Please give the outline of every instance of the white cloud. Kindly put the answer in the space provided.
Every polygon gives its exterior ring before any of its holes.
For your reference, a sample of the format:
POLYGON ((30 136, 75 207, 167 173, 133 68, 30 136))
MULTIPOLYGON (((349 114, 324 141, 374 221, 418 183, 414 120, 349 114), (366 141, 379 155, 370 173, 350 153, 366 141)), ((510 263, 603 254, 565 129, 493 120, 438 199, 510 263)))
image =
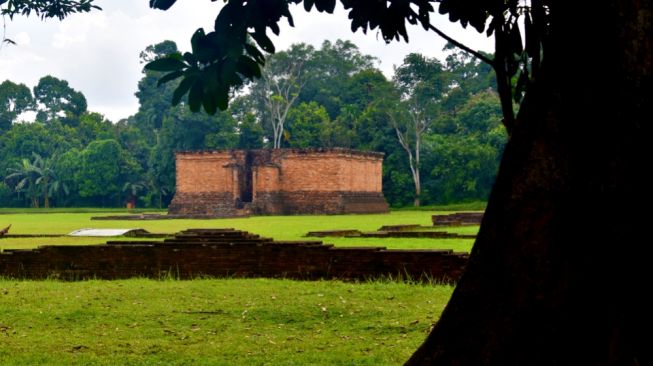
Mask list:
POLYGON ((24 32, 20 32, 14 37, 13 41, 15 41, 17 45, 24 46, 28 46, 31 40, 31 39, 28 33, 24 32))
MULTIPOLYGON (((120 0, 98 0, 97 4, 103 8, 102 12, 73 15, 61 22, 51 20, 44 22, 32 17, 28 19, 17 17, 7 24, 7 37, 17 42, 17 46, 6 46, 0 49, 0 81, 7 79, 33 87, 41 77, 49 74, 67 80, 73 88, 82 91, 87 98, 90 110, 99 112, 115 122, 136 112, 139 105, 134 95, 141 72, 142 66, 139 62, 139 53, 149 45, 168 39, 175 41, 182 50, 189 49, 189 39, 197 28, 211 29, 222 2, 202 1, 180 1, 167 12, 149 9, 146 1, 120 0)), ((362 52, 376 56, 381 60, 380 68, 386 75, 391 76, 393 66, 401 63, 405 55, 411 52, 419 52, 432 57, 443 57, 441 50, 445 42, 433 33, 424 32, 420 27, 414 26, 409 27, 410 43, 394 42, 388 45, 373 31, 365 35, 360 30, 352 35, 345 10, 338 9, 335 15, 322 14, 315 11, 307 14, 300 6, 293 9, 296 28, 283 25, 280 37, 273 38, 278 49, 286 49, 291 43, 304 42, 319 47, 324 40, 348 39, 357 44, 362 52)), ((443 30, 475 49, 490 50, 491 44, 484 36, 471 31, 461 32, 459 25, 450 23, 443 17, 437 16, 436 21, 443 30)))

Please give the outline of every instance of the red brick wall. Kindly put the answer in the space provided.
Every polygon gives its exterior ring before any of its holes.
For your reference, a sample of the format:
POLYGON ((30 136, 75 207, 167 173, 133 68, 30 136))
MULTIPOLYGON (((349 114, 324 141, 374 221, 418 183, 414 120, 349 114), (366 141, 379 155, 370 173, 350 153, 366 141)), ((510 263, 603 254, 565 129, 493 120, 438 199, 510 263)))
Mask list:
POLYGON ((243 151, 238 151, 222 150, 218 151, 184 153, 176 153, 176 191, 187 193, 214 192, 225 192, 236 193, 238 179, 235 173, 232 165, 242 159, 243 151))
POLYGON ((225 277, 260 277, 310 279, 362 279, 388 277, 418 280, 452 282, 458 280, 467 262, 467 255, 447 251, 425 250, 420 251, 388 250, 381 248, 335 248, 331 246, 313 243, 268 243, 144 244, 135 244, 124 243, 115 245, 79 246, 48 246, 33 250, 7 250, 0 254, 0 277, 41 279, 46 278, 58 278, 67 280, 98 279, 116 279, 134 277, 158 278, 169 275, 183 279, 202 276, 225 277))
POLYGON ((281 190, 286 192, 301 191, 330 192, 340 191, 349 192, 381 192, 381 173, 382 157, 363 154, 359 154, 348 151, 330 150, 314 154, 309 154, 292 150, 288 150, 279 161, 282 173, 281 190))
POLYGON ((253 192, 255 198, 258 192, 276 192, 280 191, 280 168, 276 166, 267 165, 269 166, 261 166, 253 167, 253 192))
POLYGON ((388 207, 382 194, 381 171, 383 154, 335 148, 337 149, 287 149, 265 150, 225 150, 202 152, 181 152, 176 154, 177 170, 177 192, 171 205, 170 214, 201 214, 221 216, 230 215, 237 211, 231 207, 242 197, 241 191, 250 170, 252 183, 252 204, 254 212, 261 214, 327 213, 368 212, 387 212, 388 207), (219 197, 205 193, 227 194, 224 201, 205 202, 204 198, 219 197), (348 196, 355 197, 352 201, 348 196))

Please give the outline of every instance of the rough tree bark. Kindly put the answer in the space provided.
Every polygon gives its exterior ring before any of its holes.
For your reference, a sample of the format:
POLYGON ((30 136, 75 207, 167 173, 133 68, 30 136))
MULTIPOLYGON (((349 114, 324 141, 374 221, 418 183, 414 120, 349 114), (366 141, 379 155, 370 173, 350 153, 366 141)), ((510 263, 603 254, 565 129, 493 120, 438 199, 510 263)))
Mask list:
POLYGON ((646 300, 651 263, 646 251, 650 237, 650 180, 645 177, 650 167, 651 123, 653 119, 653 47, 651 38, 653 11, 651 1, 619 0, 606 3, 588 1, 551 2, 551 43, 546 46, 541 77, 530 86, 505 151, 496 183, 468 266, 438 324, 407 364, 468 365, 640 365, 651 364, 650 301, 646 300))

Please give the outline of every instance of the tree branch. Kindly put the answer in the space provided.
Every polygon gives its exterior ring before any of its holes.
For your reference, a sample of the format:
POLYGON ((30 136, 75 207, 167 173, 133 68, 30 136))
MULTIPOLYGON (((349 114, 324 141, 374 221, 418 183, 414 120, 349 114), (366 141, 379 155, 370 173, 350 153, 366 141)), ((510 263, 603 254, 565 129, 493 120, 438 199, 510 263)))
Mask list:
POLYGON ((506 60, 509 54, 505 49, 505 46, 508 42, 505 34, 501 28, 495 30, 495 55, 497 62, 493 67, 495 71, 497 83, 497 88, 502 109, 503 119, 503 123, 510 136, 515 123, 515 119, 512 102, 512 93, 510 77, 506 69, 506 60))
MULTIPOLYGON (((494 67, 494 60, 490 59, 479 52, 475 51, 447 35, 431 24, 427 27, 443 38, 457 47, 469 53, 480 60, 494 67)), ((413 10, 413 15, 417 17, 418 16, 413 10)))

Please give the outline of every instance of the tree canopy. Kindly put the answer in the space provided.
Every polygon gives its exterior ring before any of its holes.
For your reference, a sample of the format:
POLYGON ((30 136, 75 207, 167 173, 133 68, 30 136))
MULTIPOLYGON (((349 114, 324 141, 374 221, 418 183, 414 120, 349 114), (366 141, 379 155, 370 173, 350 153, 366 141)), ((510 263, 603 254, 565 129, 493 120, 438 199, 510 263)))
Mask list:
MULTIPOLYGON (((35 98, 28 87, 7 80, 0 85, 0 96, 8 108, 5 112, 5 133, 0 136, 0 177, 10 175, 12 170, 24 160, 34 164, 34 152, 50 163, 59 183, 47 197, 53 206, 122 206, 127 199, 137 206, 165 207, 175 191, 174 150, 274 147, 275 137, 266 103, 273 94, 266 94, 266 78, 256 79, 237 93, 237 97, 228 110, 211 115, 190 112, 184 102, 174 108, 169 102, 179 81, 158 85, 157 80, 165 73, 144 69, 136 93, 140 107, 135 115, 113 123, 100 114, 85 109, 85 96, 66 81, 49 76, 43 77, 33 89, 40 97, 35 98), (97 156, 97 142, 116 141, 131 174, 108 174, 115 182, 105 187, 98 178, 97 164, 82 164, 84 157, 97 156), (24 122, 24 112, 39 112, 35 122, 24 122)), ((383 183, 386 197, 394 207, 409 205, 415 200, 411 192, 413 181, 409 161, 388 118, 389 108, 397 115, 407 114, 406 103, 394 103, 400 87, 395 80, 389 80, 377 69, 374 58, 363 53, 351 42, 336 40, 314 48, 299 44, 270 56, 267 61, 288 65, 292 56, 302 55, 302 89, 293 89, 294 103, 289 106, 283 130, 277 137, 278 147, 341 147, 385 152, 383 183)), ((454 51, 450 57, 457 62, 430 60, 442 70, 438 77, 447 80, 442 96, 457 93, 454 111, 444 110, 429 117, 434 121, 424 133, 420 162, 423 205, 487 199, 506 136, 501 130, 499 105, 487 90, 493 88, 484 65, 454 51), (458 149, 458 153, 437 158, 438 147, 458 149), (467 166, 475 166, 482 179, 462 171, 467 166), (493 139, 478 137, 488 130, 496 132, 493 139)), ((42 191, 36 191, 31 200, 14 180, 5 180, 0 186, 0 201, 3 206, 45 205, 45 196, 42 191)), ((174 42, 164 41, 145 48, 140 55, 141 63, 151 62, 179 49, 174 42)), ((432 79, 430 74, 424 73, 410 82, 421 83, 420 78, 432 79)), ((283 72, 272 73, 275 82, 282 82, 283 72)), ((416 53, 407 60, 424 58, 416 53)), ((398 67, 408 68, 408 61, 398 67)))
POLYGON ((62 19, 71 14, 76 13, 88 12, 94 9, 101 10, 99 6, 93 4, 93 0, 4 0, 0 0, 0 14, 8 16, 12 18, 16 15, 27 16, 34 14, 42 19, 49 18, 55 18, 62 19))
MULTIPOLYGON (((412 0, 408 1, 392 0, 381 4, 377 2, 342 0, 342 4, 349 13, 352 32, 360 29, 364 32, 378 28, 386 42, 402 39, 408 41, 406 24, 420 25, 425 29, 432 30, 452 43, 491 65, 496 73, 498 90, 504 116, 503 122, 509 132, 514 124, 513 100, 520 101, 528 84, 539 72, 549 21, 548 12, 549 4, 545 1, 536 1, 526 7, 517 0, 484 2, 444 0, 440 1, 439 12, 448 15, 451 21, 460 22, 463 27, 470 25, 480 32, 487 31, 488 36, 495 35, 496 51, 493 60, 483 54, 472 50, 442 32, 430 23, 430 15, 434 10, 431 0, 412 0), (525 41, 523 41, 519 25, 522 18, 525 26, 525 41)), ((207 33, 203 28, 198 29, 191 39, 192 52, 176 53, 150 63, 145 67, 168 73, 160 79, 161 84, 179 78, 184 79, 176 88, 172 104, 178 104, 183 96, 188 94, 188 104, 192 111, 199 111, 201 107, 210 114, 228 108, 229 92, 240 87, 246 80, 261 76, 261 68, 267 59, 263 52, 274 53, 275 48, 267 33, 268 29, 278 35, 280 31, 279 23, 284 17, 292 27, 294 21, 288 5, 303 3, 305 10, 310 11, 313 7, 320 12, 332 13, 335 7, 335 0, 280 0, 263 2, 240 0, 230 0, 223 6, 215 20, 214 30, 207 33)), ((175 4, 177 0, 150 0, 150 7, 166 10, 175 4)))
POLYGON ((34 102, 32 95, 28 87, 23 84, 16 84, 9 80, 5 80, 0 86, 0 132, 8 130, 17 119, 20 114, 28 110, 30 110, 34 102))

